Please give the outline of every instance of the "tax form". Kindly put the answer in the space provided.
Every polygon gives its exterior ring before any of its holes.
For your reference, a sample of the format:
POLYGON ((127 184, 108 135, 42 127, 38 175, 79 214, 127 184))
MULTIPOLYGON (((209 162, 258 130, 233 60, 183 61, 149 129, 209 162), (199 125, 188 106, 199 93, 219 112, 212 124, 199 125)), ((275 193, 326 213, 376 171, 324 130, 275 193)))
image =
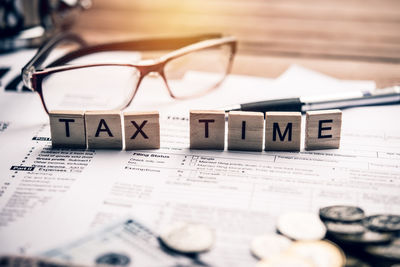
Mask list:
MULTIPOLYGON (((400 111, 400 106, 371 107, 343 110, 341 149, 292 152, 271 152, 205 151, 189 149, 189 133, 188 110, 198 108, 209 108, 253 100, 304 94, 328 93, 339 90, 372 89, 374 83, 359 81, 340 81, 293 65, 286 73, 276 80, 237 76, 231 76, 220 89, 205 97, 188 102, 180 102, 168 100, 162 96, 156 99, 150 97, 160 88, 151 83, 140 91, 131 108, 135 110, 158 109, 161 114, 161 150, 123 151, 51 149, 48 123, 37 101, 32 100, 36 96, 15 94, 1 95, 2 104, 21 102, 25 108, 19 115, 2 112, 0 120, 8 123, 7 128, 0 133, 0 152, 4 158, 1 163, 1 183, 7 183, 0 198, 0 253, 25 253, 29 255, 37 255, 68 242, 130 214, 140 219, 157 231, 170 222, 180 220, 205 223, 214 228, 217 238, 214 249, 201 256, 203 262, 218 266, 245 266, 256 262, 249 252, 250 240, 256 235, 274 232, 276 219, 281 213, 294 210, 316 212, 320 206, 336 204, 360 205, 368 214, 379 213, 400 213, 400 125, 394 122, 400 111), (228 92, 233 98, 223 101, 228 92), (29 122, 21 120, 21 116, 29 117, 29 122), (245 95, 243 88, 248 88, 245 95)), ((17 113, 20 108, 9 108, 17 113)))

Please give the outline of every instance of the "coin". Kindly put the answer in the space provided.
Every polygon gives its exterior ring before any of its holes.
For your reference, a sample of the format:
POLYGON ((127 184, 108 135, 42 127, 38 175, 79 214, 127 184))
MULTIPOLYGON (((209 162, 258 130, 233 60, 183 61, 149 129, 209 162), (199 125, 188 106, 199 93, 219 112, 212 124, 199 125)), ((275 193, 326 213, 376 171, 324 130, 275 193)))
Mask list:
POLYGON ((176 222, 166 227, 161 231, 160 238, 163 243, 168 247, 173 250, 183 253, 198 253, 206 251, 210 249, 214 243, 215 240, 214 231, 206 225, 202 224, 181 222, 176 222))
POLYGON ((339 241, 348 243, 364 245, 373 244, 378 244, 387 243, 391 241, 393 237, 393 235, 389 233, 381 233, 367 230, 363 233, 359 235, 333 234, 333 238, 339 241))
POLYGON ((362 220, 365 216, 365 215, 364 211, 360 208, 355 206, 335 205, 337 206, 331 206, 325 207, 320 209, 319 213, 322 220, 330 220, 342 222, 353 222, 362 220))
POLYGON ((291 212, 282 215, 278 218, 277 227, 279 232, 288 237, 295 240, 319 240, 325 237, 326 232, 326 228, 318 216, 312 213, 300 212, 291 212))
POLYGON ((251 243, 251 251, 257 258, 262 259, 267 259, 285 250, 291 245, 292 241, 284 236, 275 234, 264 234, 266 235, 261 235, 254 238, 251 243))
POLYGON ((313 262, 315 267, 340 267, 345 265, 346 259, 344 254, 342 250, 335 244, 331 242, 327 241, 297 241, 292 244, 289 249, 287 253, 298 255, 313 262))
POLYGON ((335 234, 353 234, 358 235, 356 234, 361 234, 366 231, 365 227, 360 223, 345 223, 329 221, 326 221, 325 224, 327 228, 328 233, 335 234))
POLYGON ((365 251, 372 255, 397 261, 400 261, 400 238, 397 238, 390 243, 388 244, 382 245, 366 246, 365 251))
POLYGON ((400 231, 400 216, 398 215, 394 215, 385 214, 381 215, 377 215, 366 217, 363 221, 366 226, 367 227, 373 231, 390 232, 400 231))
POLYGON ((281 253, 274 256, 269 259, 265 259, 260 261, 256 264, 256 267, 315 267, 312 262, 300 256, 287 253, 281 253))

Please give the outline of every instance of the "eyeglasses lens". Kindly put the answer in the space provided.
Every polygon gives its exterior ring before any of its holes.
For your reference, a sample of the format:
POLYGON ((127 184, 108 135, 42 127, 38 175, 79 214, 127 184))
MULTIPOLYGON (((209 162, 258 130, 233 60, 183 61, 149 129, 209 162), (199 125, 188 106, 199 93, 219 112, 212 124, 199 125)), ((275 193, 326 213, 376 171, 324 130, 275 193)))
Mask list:
POLYGON ((135 90, 140 75, 138 70, 134 67, 120 66, 97 66, 95 67, 87 67, 53 73, 45 78, 42 83, 42 91, 44 100, 49 111, 54 110, 108 110, 119 109, 127 104, 135 90))
POLYGON ((178 98, 184 98, 198 96, 218 86, 227 74, 231 55, 231 47, 228 45, 222 45, 189 53, 169 61, 165 66, 164 72, 170 89, 173 95, 178 98))

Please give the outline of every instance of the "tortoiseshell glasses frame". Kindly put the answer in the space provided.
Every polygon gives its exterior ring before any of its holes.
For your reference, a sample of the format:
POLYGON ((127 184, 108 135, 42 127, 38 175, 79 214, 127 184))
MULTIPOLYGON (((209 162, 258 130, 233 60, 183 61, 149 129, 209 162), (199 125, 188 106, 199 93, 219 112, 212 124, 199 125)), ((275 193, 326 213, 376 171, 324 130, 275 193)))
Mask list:
POLYGON ((55 73, 86 68, 104 66, 122 66, 135 68, 139 73, 139 78, 128 99, 118 108, 123 109, 129 106, 137 92, 144 77, 150 73, 155 72, 159 74, 164 81, 169 94, 173 98, 186 98, 175 95, 171 89, 164 71, 165 65, 172 60, 194 52, 226 45, 229 49, 229 60, 223 78, 216 84, 199 94, 190 97, 195 97, 204 94, 218 87, 222 82, 231 69, 234 57, 237 47, 237 40, 233 37, 225 37, 219 34, 207 34, 187 37, 146 39, 114 43, 111 43, 88 46, 85 41, 77 35, 71 33, 67 33, 53 38, 41 47, 32 59, 22 70, 22 77, 25 86, 39 94, 44 108, 47 113, 50 112, 43 96, 42 83, 45 78, 55 73), (108 62, 100 64, 64 65, 71 61, 90 54, 108 51, 160 51, 163 50, 174 50, 156 59, 146 60, 142 60, 135 64, 125 64, 108 62), (59 45, 67 42, 71 42, 79 45, 79 48, 67 54, 56 60, 44 68, 41 66, 51 52, 59 45))

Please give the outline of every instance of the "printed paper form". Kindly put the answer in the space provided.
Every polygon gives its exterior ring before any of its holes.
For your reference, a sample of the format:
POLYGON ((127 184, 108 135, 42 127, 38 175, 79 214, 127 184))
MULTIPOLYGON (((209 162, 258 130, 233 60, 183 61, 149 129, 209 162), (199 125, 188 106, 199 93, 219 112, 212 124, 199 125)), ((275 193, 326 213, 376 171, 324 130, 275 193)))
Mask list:
MULTIPOLYGON (((362 132, 355 137, 354 132, 344 133, 341 150, 285 153, 271 152, 255 153, 199 151, 189 150, 183 147, 182 143, 170 139, 168 147, 152 151, 134 151, 112 155, 98 154, 95 165, 89 166, 85 173, 86 179, 77 181, 69 194, 53 208, 59 212, 53 211, 46 221, 40 220, 37 225, 39 229, 45 225, 48 240, 41 234, 33 239, 40 240, 39 244, 31 245, 37 247, 46 243, 56 246, 54 236, 67 240, 74 236, 79 236, 93 226, 100 226, 131 212, 157 228, 173 220, 187 220, 204 222, 216 228, 218 240, 215 249, 204 256, 204 260, 218 263, 222 266, 241 266, 255 261, 248 252, 250 239, 257 234, 274 231, 274 226, 277 216, 283 212, 292 210, 317 211, 320 206, 335 204, 350 204, 362 206, 368 214, 380 212, 400 213, 400 176, 399 167, 400 135, 397 129, 397 135, 371 134, 366 132, 361 127, 362 132), (98 168, 106 164, 112 168, 98 168), (375 145, 364 145, 371 142, 375 145)), ((174 124, 174 132, 182 136, 187 123, 183 120, 172 120, 167 117, 164 126, 174 124)), ((383 116, 400 111, 397 107, 375 107, 375 111, 383 116)), ((361 116, 364 111, 355 109, 346 113, 355 119, 361 116)))
MULTIPOLYGON (((270 152, 256 153, 193 151, 188 150, 188 124, 184 117, 163 115, 162 127, 162 149, 153 151, 96 151, 88 166, 80 173, 75 173, 67 179, 55 174, 50 175, 54 180, 46 184, 52 186, 55 181, 61 184, 63 191, 41 190, 37 179, 13 182, 1 203, 2 212, 18 214, 13 222, 2 228, 0 242, 7 242, 7 246, 0 244, 1 251, 14 251, 22 247, 29 253, 46 249, 85 233, 91 225, 102 225, 123 214, 132 213, 157 226, 177 218, 186 218, 211 224, 217 229, 218 237, 217 247, 209 256, 230 249, 228 255, 240 257, 244 261, 252 260, 248 250, 248 240, 254 235, 264 231, 272 231, 275 218, 279 213, 290 209, 315 210, 321 205, 337 202, 355 204, 360 203, 368 212, 389 211, 398 212, 399 150, 399 126, 385 124, 381 119, 364 122, 358 118, 365 118, 364 112, 379 112, 383 118, 393 119, 392 111, 398 113, 398 108, 376 107, 375 108, 347 110, 344 114, 342 149, 316 152, 284 153, 270 152), (43 197, 38 205, 21 214, 19 208, 13 210, 16 204, 26 208, 25 202, 9 201, 12 194, 19 201, 21 186, 34 195, 43 197), (377 122, 384 125, 378 131, 374 130, 377 122), (239 252, 234 254, 231 245, 239 252), (9 204, 5 210, 4 202, 9 204)), ((45 121, 33 123, 30 132, 25 129, 26 122, 10 119, 11 125, 0 137, 2 155, 13 149, 11 144, 5 150, 3 144, 13 142, 20 147, 21 155, 7 157, 1 166, 3 174, 11 174, 9 167, 23 159, 22 151, 28 152, 29 145, 33 142, 39 143, 25 162, 32 164, 51 142, 31 140, 34 133, 42 127, 38 137, 49 137, 49 131, 45 121), (20 136, 16 143, 15 134, 20 136)), ((16 103, 22 95, 17 95, 4 101, 16 103)), ((29 194, 24 194, 22 200, 34 202, 29 194)), ((16 177, 23 177, 35 174, 19 172, 16 177)), ((305 79, 312 80, 312 76, 302 74, 305 79)), ((45 173, 36 173, 37 177, 46 177, 45 173)))

